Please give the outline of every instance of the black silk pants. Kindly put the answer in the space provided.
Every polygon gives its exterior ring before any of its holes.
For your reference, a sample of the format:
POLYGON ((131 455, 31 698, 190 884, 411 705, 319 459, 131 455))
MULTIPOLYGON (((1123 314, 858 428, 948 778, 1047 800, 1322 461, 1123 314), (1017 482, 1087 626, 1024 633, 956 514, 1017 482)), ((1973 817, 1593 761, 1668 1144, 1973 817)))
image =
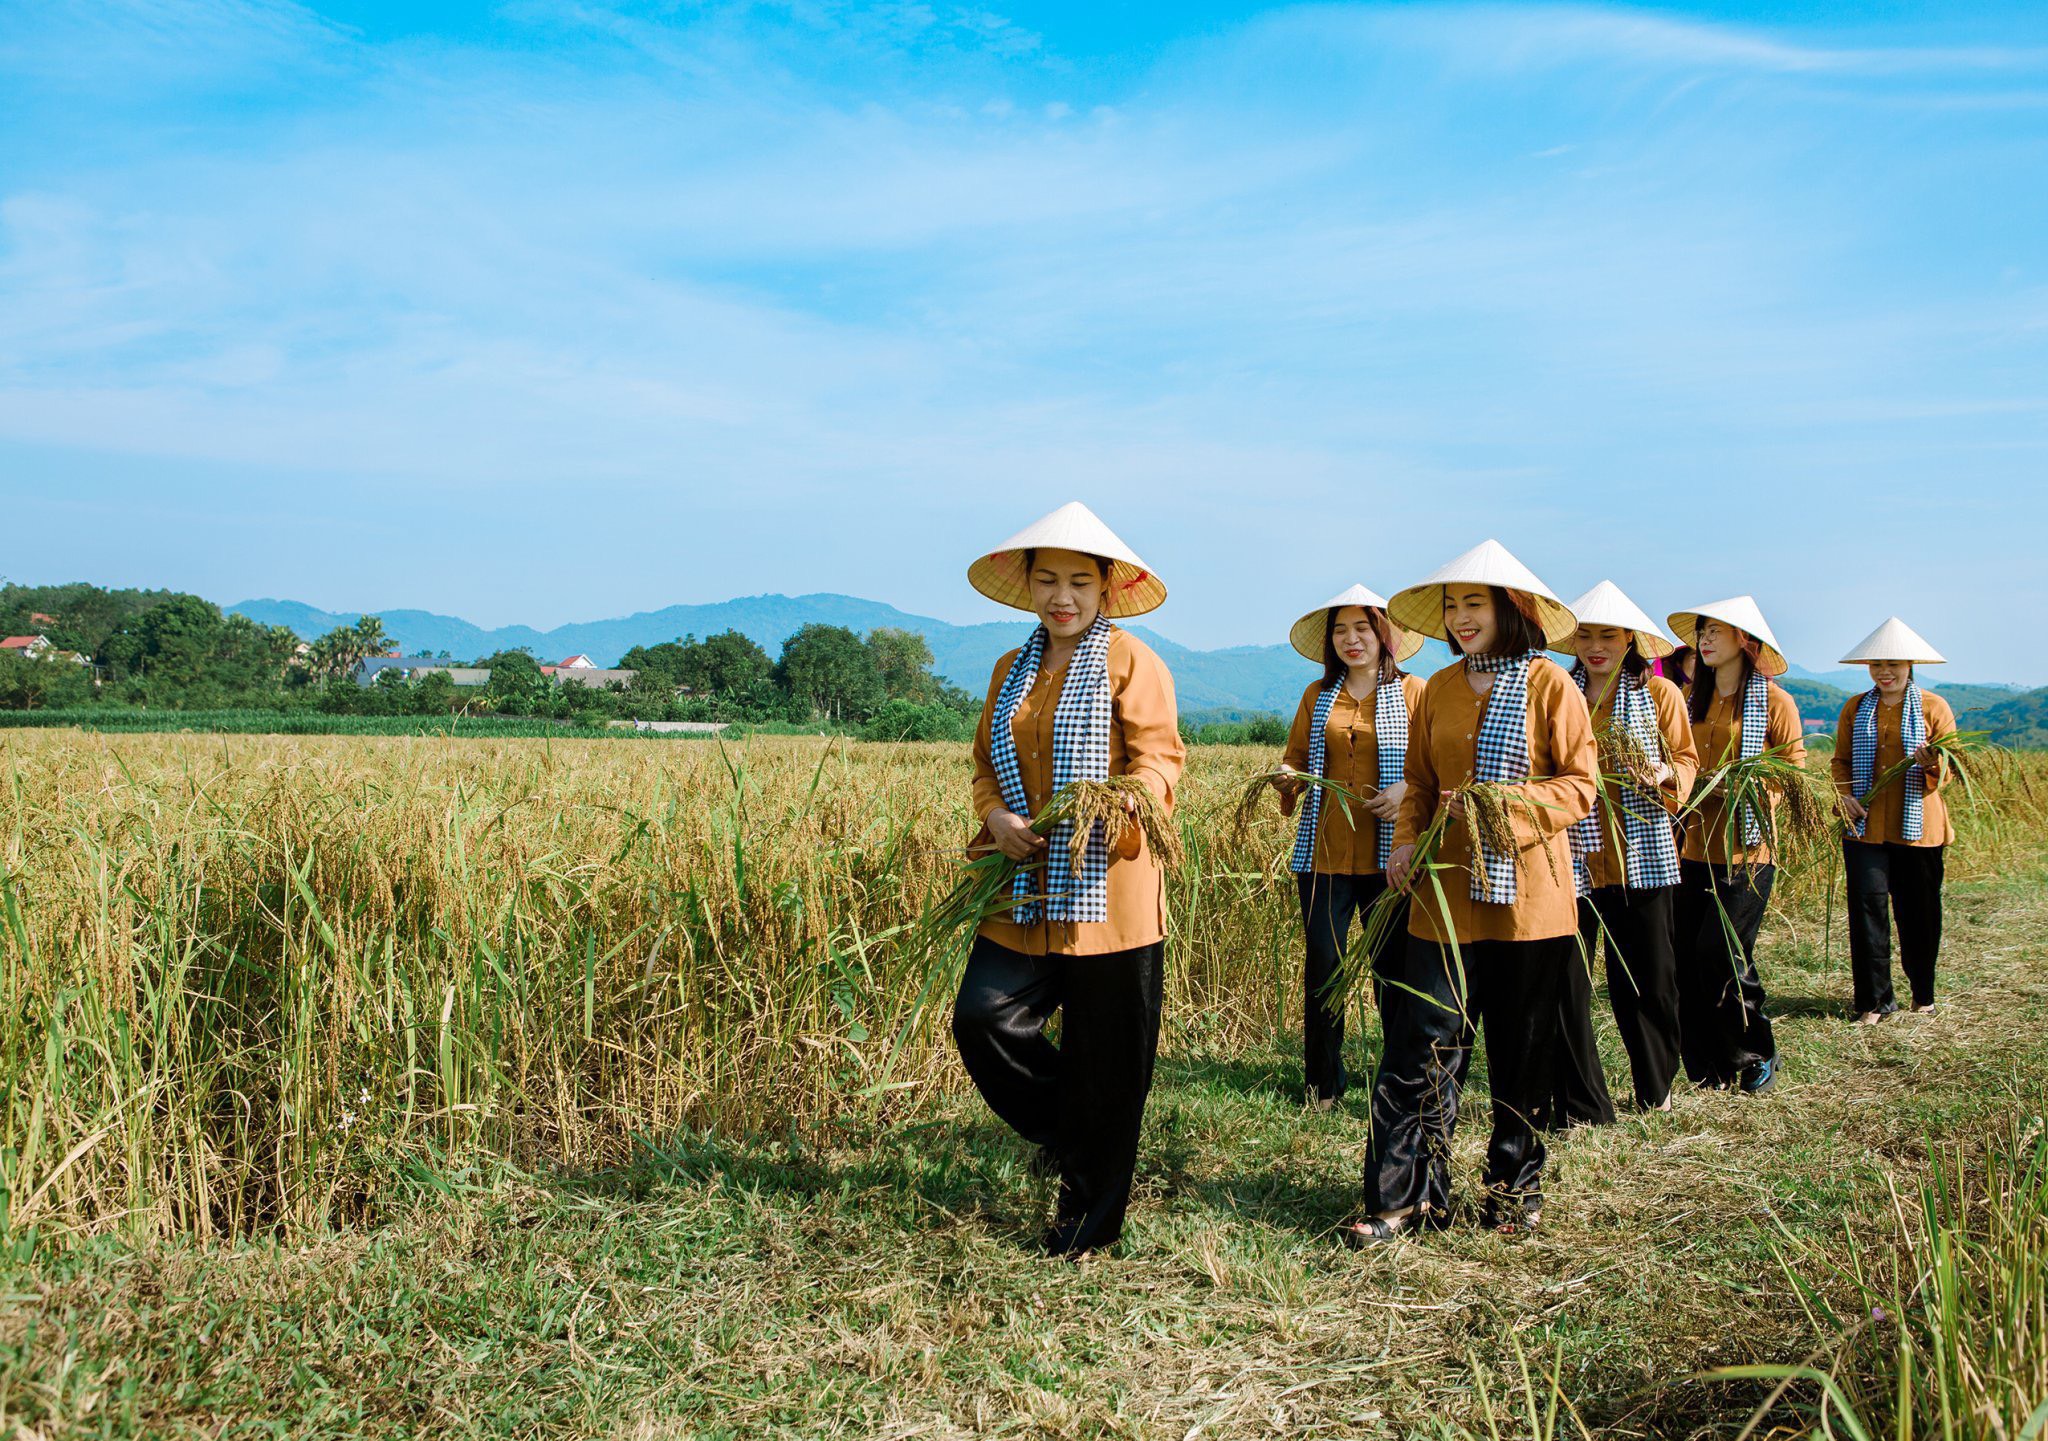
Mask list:
POLYGON ((1164 942, 1109 954, 1031 956, 978 937, 967 962, 953 1017, 953 1031, 965 1068, 991 1109, 1027 1141, 1048 1148, 1057 1161, 1061 1179, 1055 1222, 1047 1243, 1055 1252, 1079 1252, 1110 1246, 1121 1234, 1135 1168, 1143 1110, 1151 1084, 1160 1028, 1164 942), (1062 1010, 1062 1039, 1056 1047, 1043 1030, 1055 1009, 1062 1010))
MULTIPOLYGON (((1354 875, 1305 873, 1297 876, 1305 939, 1303 1007, 1303 1052, 1306 1090, 1318 1100, 1336 1100, 1345 1093, 1349 1081, 1341 1062, 1346 1010, 1333 991, 1354 919, 1360 923, 1388 886, 1384 873, 1354 875)), ((1407 902, 1399 902, 1383 949, 1391 951, 1405 944, 1407 902)))
POLYGON ((1843 841, 1855 1010, 1860 1014, 1896 1010, 1891 970, 1890 920, 1896 917, 1900 957, 1916 1007, 1934 1004, 1936 964, 1942 932, 1942 889, 1945 867, 1945 848, 1843 841))
POLYGON ((1399 952, 1382 960, 1381 1006, 1385 1045, 1375 1083, 1363 1191, 1364 1210, 1377 1215, 1423 1206, 1442 1216, 1450 1202, 1450 1146, 1458 1115, 1460 1084, 1473 1040, 1473 1022, 1483 1032, 1492 1098, 1492 1128, 1483 1178, 1490 1210, 1540 1209, 1545 1126, 1551 1088, 1559 994, 1567 965, 1577 963, 1573 936, 1529 941, 1483 941, 1461 944, 1462 970, 1450 947, 1409 935, 1399 952))
POLYGON ((1676 886, 1639 889, 1608 885, 1579 900, 1579 951, 1567 967, 1562 990, 1550 1119, 1553 1126, 1612 1123, 1614 1112, 1599 1058, 1592 1019, 1592 965, 1605 939, 1605 976, 1611 1004, 1630 1064, 1635 1100, 1644 1108, 1659 1106, 1668 1096, 1679 1065, 1679 1017, 1673 908, 1676 886))
POLYGON ((1766 993, 1754 961, 1754 949, 1776 874, 1773 864, 1727 867, 1683 859, 1676 907, 1681 1053, 1687 1076, 1703 1086, 1735 1083, 1745 1066, 1776 1058, 1775 1038, 1766 1010, 1766 993))

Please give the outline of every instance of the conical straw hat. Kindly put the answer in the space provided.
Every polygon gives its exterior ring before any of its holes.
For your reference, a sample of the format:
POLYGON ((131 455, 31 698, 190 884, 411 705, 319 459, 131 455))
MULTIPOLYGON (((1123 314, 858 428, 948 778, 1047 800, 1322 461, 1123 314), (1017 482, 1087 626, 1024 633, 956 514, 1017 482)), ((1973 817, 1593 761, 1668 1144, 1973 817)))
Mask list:
POLYGON ((1752 595, 1742 595, 1697 606, 1671 614, 1668 618, 1672 633, 1685 645, 1697 647, 1696 636, 1698 622, 1707 619, 1717 620, 1736 627, 1757 640, 1761 647, 1756 668, 1767 677, 1782 675, 1790 666, 1752 595))
POLYGON ((1001 604, 1025 611, 1033 611, 1025 565, 1025 552, 1034 549, 1064 549, 1108 559, 1112 562, 1101 613, 1116 619, 1144 614, 1158 608, 1166 598, 1166 587, 1144 562, 1086 506, 1077 501, 1067 503, 1017 533, 970 566, 967 577, 978 591, 1001 604))
MULTIPOLYGON (((1385 598, 1361 584, 1355 584, 1303 616, 1294 624, 1289 633, 1290 642, 1297 652, 1318 664, 1323 664, 1328 612, 1338 609, 1355 606, 1386 610, 1388 603, 1385 598)), ((1400 638, 1395 655, 1396 662, 1406 661, 1419 651, 1425 639, 1421 634, 1397 629, 1400 638)))
MULTIPOLYGON (((1580 626, 1611 626, 1633 632, 1638 653, 1646 659, 1656 659, 1671 654, 1676 647, 1641 609, 1611 580, 1603 580, 1569 605, 1580 626)), ((1577 655, 1575 632, 1553 646, 1561 653, 1577 655)))
POLYGON ((1897 616, 1888 619, 1842 658, 1843 663, 1862 663, 1885 660, 1921 664, 1945 664, 1945 658, 1917 633, 1897 616))
POLYGON ((1440 639, 1449 639, 1442 615, 1444 587, 1455 584, 1500 586, 1524 596, 1534 607, 1547 644, 1553 644, 1570 636, 1578 623, 1573 614, 1543 583, 1496 540, 1489 539, 1443 566, 1422 581, 1397 593, 1388 606, 1391 619, 1408 631, 1440 639))

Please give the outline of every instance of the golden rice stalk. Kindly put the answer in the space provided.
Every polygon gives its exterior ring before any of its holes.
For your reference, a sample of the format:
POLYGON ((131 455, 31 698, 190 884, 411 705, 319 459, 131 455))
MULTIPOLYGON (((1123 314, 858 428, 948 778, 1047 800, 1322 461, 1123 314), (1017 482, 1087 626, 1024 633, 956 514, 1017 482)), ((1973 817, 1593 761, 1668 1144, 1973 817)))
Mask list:
POLYGON ((1825 778, 1791 757, 1789 743, 1729 762, 1704 776, 1681 814, 1681 819, 1700 809, 1710 798, 1720 797, 1726 854, 1738 855, 1747 849, 1742 833, 1744 815, 1756 817, 1763 844, 1775 849, 1787 844, 1796 847, 1831 843, 1840 836, 1842 823, 1832 786, 1825 778))
POLYGON ((1326 793, 1329 801, 1337 805, 1348 821, 1353 819, 1352 805, 1378 794, 1377 788, 1368 789, 1363 796, 1335 781, 1306 772, 1273 770, 1256 773, 1245 785, 1232 811, 1232 838, 1242 844, 1268 790, 1297 794, 1306 789, 1316 789, 1326 793))
POLYGON ((1070 844, 1070 864, 1075 871, 1081 870, 1093 828, 1100 822, 1105 844, 1113 854, 1133 829, 1140 830, 1151 853, 1168 869, 1180 867, 1185 856, 1179 835, 1164 805, 1142 778, 1125 774, 1101 780, 1075 780, 1060 790, 1032 826, 1044 835, 1065 820, 1075 823, 1070 844))
POLYGON ((1617 722, 1595 730, 1598 764, 1604 780, 1649 790, 1657 789, 1656 771, 1664 762, 1663 756, 1645 745, 1633 729, 1617 722))
POLYGON ((1517 839, 1513 817, 1518 810, 1532 822, 1540 805, 1515 786, 1498 783, 1479 782, 1466 787, 1458 793, 1463 797, 1466 822, 1472 836, 1476 856, 1510 858, 1519 869, 1523 856, 1532 849, 1543 854, 1552 881, 1560 879, 1553 848, 1534 837, 1526 846, 1517 839))
MULTIPOLYGON (((1948 762, 1962 782, 1966 793, 1974 798, 1976 774, 1981 767, 2003 776, 2009 772, 2017 774, 2022 787, 2027 787, 2024 769, 2016 766, 2011 751, 1990 741, 1990 731, 1952 731, 1931 739, 1926 743, 1948 762)), ((1914 765, 1913 755, 1908 754, 1878 775, 1863 798, 1866 804, 1871 796, 1902 779, 1914 765)))

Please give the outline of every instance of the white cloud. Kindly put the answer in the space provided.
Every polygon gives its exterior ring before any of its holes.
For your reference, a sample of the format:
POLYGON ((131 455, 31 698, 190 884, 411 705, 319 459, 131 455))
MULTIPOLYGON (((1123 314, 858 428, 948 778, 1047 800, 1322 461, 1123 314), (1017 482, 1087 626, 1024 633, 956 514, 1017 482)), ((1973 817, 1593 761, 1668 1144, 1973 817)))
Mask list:
MULTIPOLYGON (((1265 557, 1273 595, 1294 585, 1286 558, 1336 579, 1362 554, 1393 584, 1400 566, 1514 527, 1530 559, 1581 564, 1589 507, 1672 546, 1671 583, 1716 581, 1729 560, 1688 551, 1704 495, 1742 511, 1765 503, 1828 584, 1861 544, 1839 530, 1842 495, 1886 491, 1917 517, 1988 504, 2042 456, 2042 232, 2039 199, 1953 221, 1985 254, 1949 245, 1941 217, 2041 143, 2031 117, 1885 118, 1896 73, 1926 102, 2025 67, 2025 51, 1870 50, 1583 7, 1289 11, 1186 46, 1111 95, 1039 69, 1042 48, 987 20, 907 6, 855 23, 828 11, 759 40, 719 14, 694 31, 587 7, 517 11, 562 43, 535 55, 351 41, 288 7, 185 6, 110 62, 209 93, 249 69, 347 77, 304 102, 251 115, 224 141, 209 110, 195 145, 168 126, 66 153, 59 106, 43 122, 57 152, 0 190, 0 443, 167 467, 399 498, 449 517, 483 503, 538 522, 567 496, 594 531, 666 543, 706 586, 875 589, 840 554, 880 506, 915 504, 940 543, 1003 525, 1047 482, 1144 518, 1147 557, 1175 567, 1180 634, 1223 642, 1264 636, 1229 551, 1265 557), (777 559, 807 578, 731 579, 760 564, 689 518, 778 533, 777 559), (1814 74, 1866 81, 1868 112, 1808 106, 1814 74), (213 67, 200 77, 148 67, 217 23, 213 67)), ((958 614, 950 562, 909 603, 958 614)), ((638 585, 610 562, 560 577, 562 587, 638 585)), ((1772 564, 1785 539, 1732 535, 1743 564, 1772 564)), ((536 596, 531 620, 624 608, 536 596)))

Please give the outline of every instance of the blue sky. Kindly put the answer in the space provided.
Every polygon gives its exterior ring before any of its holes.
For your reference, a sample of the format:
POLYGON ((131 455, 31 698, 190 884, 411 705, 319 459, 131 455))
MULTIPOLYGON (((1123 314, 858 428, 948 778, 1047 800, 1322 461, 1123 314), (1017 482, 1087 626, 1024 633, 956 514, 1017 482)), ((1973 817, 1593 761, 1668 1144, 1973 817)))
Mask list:
POLYGON ((845 590, 958 621, 997 614, 964 584, 967 559, 1055 503, 1086 498, 1169 582, 1158 629, 1194 646, 1281 641, 1292 616, 1356 578, 1389 592, 1485 536, 1498 536, 1567 598, 1610 576, 1652 611, 1754 591, 1795 659, 1820 669, 1892 611, 1949 651, 1954 679, 2048 680, 2048 7, 2035 4, 1417 5, 649 5, 237 0, 0 1, 0 575, 189 588, 223 602, 274 594, 337 609, 413 606, 536 626, 763 591, 845 590))

